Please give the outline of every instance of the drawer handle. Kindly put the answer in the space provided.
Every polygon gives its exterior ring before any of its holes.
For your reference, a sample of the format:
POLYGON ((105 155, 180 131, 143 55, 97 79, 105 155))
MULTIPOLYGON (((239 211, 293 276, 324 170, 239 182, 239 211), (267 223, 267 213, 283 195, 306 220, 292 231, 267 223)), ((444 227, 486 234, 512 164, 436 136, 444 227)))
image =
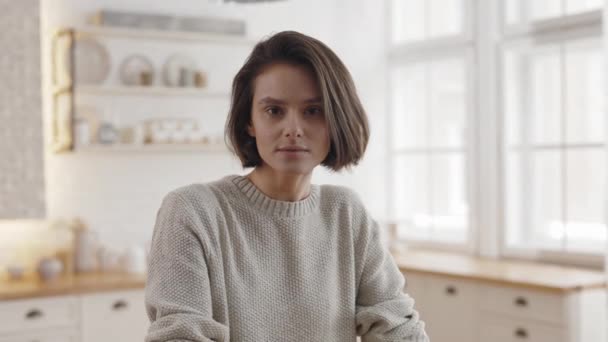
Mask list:
POLYGON ((26 313, 26 318, 31 320, 40 318, 43 316, 43 312, 37 309, 33 309, 26 313))
POLYGON ((515 336, 518 338, 527 338, 528 336, 528 334, 526 330, 522 328, 519 328, 515 330, 515 336))
POLYGON ((125 309, 128 307, 128 303, 126 301, 122 300, 119 300, 115 302, 112 307, 113 309, 113 310, 117 311, 125 309))
POLYGON ((457 294, 457 290, 456 287, 452 286, 447 286, 445 290, 446 294, 452 296, 456 295, 457 294))
POLYGON ((528 301, 523 297, 517 297, 514 302, 516 306, 524 307, 528 306, 528 301))

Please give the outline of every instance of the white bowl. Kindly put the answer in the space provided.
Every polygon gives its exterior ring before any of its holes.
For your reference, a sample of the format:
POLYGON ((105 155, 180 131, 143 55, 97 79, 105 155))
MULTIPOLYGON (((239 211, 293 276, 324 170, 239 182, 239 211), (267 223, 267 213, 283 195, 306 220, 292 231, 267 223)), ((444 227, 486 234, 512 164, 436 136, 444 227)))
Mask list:
POLYGON ((10 265, 7 267, 7 271, 11 279, 16 280, 18 280, 22 278, 25 270, 23 266, 17 265, 10 265))

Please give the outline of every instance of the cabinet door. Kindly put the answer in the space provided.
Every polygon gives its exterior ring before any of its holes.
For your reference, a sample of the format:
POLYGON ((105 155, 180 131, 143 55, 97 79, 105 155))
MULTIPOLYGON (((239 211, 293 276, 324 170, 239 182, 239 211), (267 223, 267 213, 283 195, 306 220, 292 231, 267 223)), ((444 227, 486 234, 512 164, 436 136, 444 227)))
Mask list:
POLYGON ((526 319, 519 319, 508 316, 486 313, 480 320, 480 341, 505 342, 518 342, 522 341, 531 342, 563 342, 567 341, 567 335, 563 327, 538 322, 526 319))
POLYGON ((78 335, 75 330, 60 330, 54 331, 42 331, 34 333, 29 333, 17 335, 5 336, 0 336, 0 342, 80 342, 78 335))
POLYGON ((410 295, 415 301, 414 307, 419 313, 422 320, 426 322, 429 318, 427 314, 427 298, 427 281, 425 276, 421 274, 413 272, 407 272, 403 274, 406 280, 404 292, 410 295))
POLYGON ((82 296, 82 328, 83 342, 105 342, 109 341, 118 342, 122 342, 143 341, 146 335, 149 323, 145 310, 144 301, 144 290, 131 290, 129 291, 120 291, 82 296))
POLYGON ((424 312, 426 316, 426 329, 431 341, 436 342, 471 341, 477 341, 478 330, 476 322, 476 306, 475 284, 465 281, 447 277, 434 276, 426 275, 426 293, 424 306, 425 306, 424 312))
POLYGON ((69 296, 60 296, 56 297, 40 298, 18 300, 0 301, 0 335, 19 334, 25 331, 39 330, 43 329, 76 327, 78 324, 79 312, 77 297, 69 296))

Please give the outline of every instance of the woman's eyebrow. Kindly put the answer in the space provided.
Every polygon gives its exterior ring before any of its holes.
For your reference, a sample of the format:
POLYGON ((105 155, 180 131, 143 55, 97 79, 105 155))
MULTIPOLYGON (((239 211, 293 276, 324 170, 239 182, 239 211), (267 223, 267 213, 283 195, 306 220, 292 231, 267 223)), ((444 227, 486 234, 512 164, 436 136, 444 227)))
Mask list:
MULTIPOLYGON (((267 103, 274 104, 285 104, 285 101, 267 96, 263 98, 258 101, 259 104, 269 104, 267 103)), ((302 102, 307 103, 318 103, 322 102, 322 98, 320 97, 316 97, 314 98, 308 99, 302 102)))
POLYGON ((284 104, 285 102, 281 100, 277 99, 268 96, 263 98, 258 101, 259 104, 269 103, 278 104, 284 104))
POLYGON ((312 98, 304 101, 304 103, 318 103, 322 102, 322 98, 320 97, 314 97, 316 98, 312 98))

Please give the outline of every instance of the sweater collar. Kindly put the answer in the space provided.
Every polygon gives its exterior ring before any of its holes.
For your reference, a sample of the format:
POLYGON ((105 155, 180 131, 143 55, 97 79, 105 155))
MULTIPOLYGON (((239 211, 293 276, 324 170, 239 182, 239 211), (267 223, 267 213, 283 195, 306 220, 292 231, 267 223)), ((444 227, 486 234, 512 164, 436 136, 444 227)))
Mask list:
POLYGON ((306 215, 312 212, 318 206, 320 189, 318 185, 311 184, 311 189, 309 195, 304 199, 297 201, 285 201, 273 199, 265 194, 260 190, 246 177, 238 175, 228 176, 232 182, 247 198, 256 208, 272 216, 293 217, 306 215))

